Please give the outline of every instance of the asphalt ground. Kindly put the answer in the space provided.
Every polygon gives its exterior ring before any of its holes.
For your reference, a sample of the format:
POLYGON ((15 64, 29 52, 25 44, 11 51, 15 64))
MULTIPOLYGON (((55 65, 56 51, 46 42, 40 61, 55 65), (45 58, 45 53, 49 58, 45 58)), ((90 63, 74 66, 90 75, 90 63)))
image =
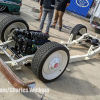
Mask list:
MULTIPOLYGON (((33 73, 30 68, 23 66, 22 69, 17 71, 13 68, 11 68, 16 75, 21 79, 26 82, 35 81, 36 83, 36 88, 49 88, 49 93, 43 93, 39 92, 33 93, 5 93, 1 92, 0 95, 0 100, 100 100, 100 55, 98 54, 90 60, 72 63, 67 66, 71 69, 71 72, 64 71, 63 75, 53 82, 46 84, 40 81, 33 73)), ((96 35, 98 34, 93 31, 94 30, 96 29, 90 27, 89 22, 82 20, 70 15, 66 14, 64 14, 63 21, 63 25, 64 25, 68 28, 63 27, 62 32, 59 32, 58 30, 58 26, 57 24, 56 29, 50 29, 50 33, 49 34, 55 37, 55 36, 59 38, 55 38, 52 37, 48 38, 52 41, 55 41, 59 43, 63 40, 63 39, 67 41, 70 35, 71 29, 77 24, 82 24, 87 26, 88 28, 88 33, 91 33, 92 35, 96 35)), ((37 20, 39 12, 38 14, 37 12, 32 10, 33 7, 35 7, 35 9, 39 9, 39 5, 37 2, 30 0, 25 0, 21 8, 21 14, 16 16, 19 16, 26 20, 30 27, 30 29, 36 30, 39 28, 40 22, 39 22, 35 20, 36 18, 37 20)), ((88 48, 81 46, 73 46, 75 47, 71 48, 70 53, 71 56, 76 55, 81 55, 87 53, 88 48)), ((12 86, 0 72, 0 88, 7 88, 12 87, 12 86)), ((7 17, 8 16, 14 16, 6 12, 2 12, 1 14, 0 12, 0 21, 7 17)), ((4 61, 8 61, 9 59, 5 56, 7 55, 0 55, 0 56, 4 61)), ((47 19, 46 19, 44 27, 43 32, 45 32, 46 25, 47 23, 47 19)), ((98 36, 99 37, 100 37, 99 33, 98 36)))

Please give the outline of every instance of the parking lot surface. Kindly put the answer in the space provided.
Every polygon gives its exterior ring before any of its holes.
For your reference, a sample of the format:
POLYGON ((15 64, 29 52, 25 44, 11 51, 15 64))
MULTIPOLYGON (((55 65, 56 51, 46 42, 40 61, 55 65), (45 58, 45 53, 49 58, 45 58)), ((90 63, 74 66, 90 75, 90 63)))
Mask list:
MULTIPOLYGON (((98 54, 90 60, 86 61, 82 61, 69 64, 68 66, 71 70, 71 72, 69 72, 65 71, 63 75, 59 78, 53 82, 49 83, 46 83, 46 84, 40 81, 33 73, 30 68, 23 66, 22 69, 17 71, 13 68, 11 68, 16 75, 21 79, 26 82, 35 81, 36 83, 36 88, 47 88, 49 89, 49 93, 38 93, 40 92, 34 93, 5 93, 1 92, 0 95, 0 100, 100 100, 100 55, 98 54)), ((88 33, 92 33, 90 34, 94 35, 98 34, 94 32, 95 29, 90 26, 89 23, 89 22, 83 20, 67 14, 64 14, 63 21, 63 25, 67 26, 69 28, 64 28, 63 26, 62 32, 59 32, 58 30, 58 26, 57 24, 56 29, 51 29, 50 27, 50 35, 59 37, 55 39, 55 38, 52 37, 48 38, 52 41, 55 41, 59 43, 64 39, 64 42, 66 38, 66 42, 67 41, 70 35, 71 29, 77 24, 82 24, 88 27, 88 33), (60 39, 58 38, 62 38, 62 40, 60 39)), ((31 30, 37 30, 39 27, 40 23, 41 22, 34 20, 38 18, 39 13, 35 12, 37 11, 32 10, 34 6, 37 9, 39 9, 39 4, 36 2, 32 0, 25 0, 21 8, 20 15, 16 15, 21 17, 25 20, 26 20, 29 25, 31 30)), ((80 46, 74 46, 70 51, 70 55, 81 55, 87 53, 88 48, 80 46)), ((0 72, 0 88, 7 88, 12 87, 12 86, 0 72)), ((8 16, 14 16, 6 12, 1 12, 0 15, 0 21, 7 17, 8 16)), ((1 58, 5 61, 10 60, 4 55, 0 55, 1 58)), ((44 27, 43 32, 45 32, 46 22, 47 24, 47 19, 46 19, 44 27)), ((100 37, 99 33, 98 36, 99 37, 100 37)))

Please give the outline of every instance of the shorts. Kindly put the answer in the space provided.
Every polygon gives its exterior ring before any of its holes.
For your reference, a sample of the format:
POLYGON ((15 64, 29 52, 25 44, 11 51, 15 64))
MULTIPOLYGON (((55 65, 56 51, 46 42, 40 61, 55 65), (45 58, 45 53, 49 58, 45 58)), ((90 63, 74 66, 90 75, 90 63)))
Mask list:
POLYGON ((43 7, 42 5, 42 9, 39 9, 40 12, 43 12, 43 7))

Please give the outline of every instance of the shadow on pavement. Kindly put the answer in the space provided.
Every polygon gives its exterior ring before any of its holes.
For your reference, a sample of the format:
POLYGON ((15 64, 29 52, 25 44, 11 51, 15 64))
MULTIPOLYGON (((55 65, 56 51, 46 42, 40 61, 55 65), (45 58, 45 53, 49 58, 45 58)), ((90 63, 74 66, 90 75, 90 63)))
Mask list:
POLYGON ((92 96, 99 95, 100 95, 100 89, 89 82, 84 80, 72 77, 69 76, 67 72, 65 72, 61 77, 54 81, 55 82, 50 83, 49 88, 56 91, 63 93, 77 95, 91 96, 92 94, 92 96))
POLYGON ((32 92, 33 93, 28 92, 30 93, 20 93, 23 95, 28 98, 32 100, 41 100, 42 96, 41 94, 32 92))

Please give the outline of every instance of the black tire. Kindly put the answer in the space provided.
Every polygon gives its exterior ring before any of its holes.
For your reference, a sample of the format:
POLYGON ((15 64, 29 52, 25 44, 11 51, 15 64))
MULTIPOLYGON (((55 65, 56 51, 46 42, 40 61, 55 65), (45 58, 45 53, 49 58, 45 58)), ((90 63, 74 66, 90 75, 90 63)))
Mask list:
POLYGON ((73 36, 72 40, 76 40, 78 35, 79 37, 86 33, 87 33, 87 29, 86 26, 82 25, 83 24, 79 24, 77 25, 72 29, 71 34, 73 34, 73 36), (86 32, 81 33, 79 32, 83 27, 85 31, 86 32))
POLYGON ((6 6, 2 5, 0 5, 0 12, 4 11, 6 8, 6 6))
MULTIPOLYGON (((3 42, 5 42, 4 35, 7 28, 11 25, 13 25, 13 24, 18 22, 24 25, 26 25, 24 26, 28 29, 26 30, 29 30, 29 27, 26 21, 23 19, 19 17, 15 16, 10 16, 8 17, 7 17, 0 22, 0 40, 3 42)), ((13 26, 13 28, 14 28, 14 27, 13 26)), ((19 26, 19 28, 20 28, 20 27, 19 26)))
POLYGON ((49 42, 47 43, 46 43, 39 48, 36 52, 34 56, 32 61, 32 65, 31 68, 33 72, 42 82, 46 83, 54 81, 56 79, 61 76, 67 67, 69 62, 69 55, 70 57, 68 49, 62 45, 56 42, 49 42), (53 53, 59 50, 63 50, 67 55, 68 59, 66 61, 66 65, 65 63, 64 70, 61 72, 62 73, 53 79, 49 79, 49 80, 44 78, 42 72, 43 66, 49 56, 53 53))

